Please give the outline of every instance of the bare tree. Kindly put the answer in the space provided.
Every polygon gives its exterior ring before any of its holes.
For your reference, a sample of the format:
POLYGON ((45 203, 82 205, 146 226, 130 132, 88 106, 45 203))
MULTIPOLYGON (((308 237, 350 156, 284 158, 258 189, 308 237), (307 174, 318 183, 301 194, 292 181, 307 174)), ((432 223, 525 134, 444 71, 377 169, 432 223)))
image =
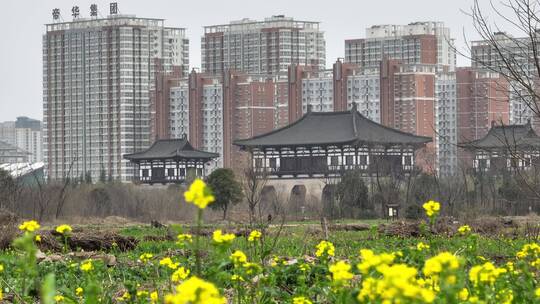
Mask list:
MULTIPOLYGON (((248 164, 243 171, 243 185, 245 198, 248 205, 249 211, 249 220, 251 225, 255 224, 256 218, 256 209, 260 202, 262 198, 262 192, 267 182, 267 172, 262 168, 256 168, 253 161, 252 156, 250 156, 248 160, 248 164)), ((259 214, 259 218, 262 218, 262 214, 259 214)), ((249 155, 252 155, 250 152, 249 155)))
MULTIPOLYGON (((508 83, 510 96, 515 101, 525 105, 525 116, 532 120, 532 125, 537 125, 540 121, 540 0, 505 0, 495 3, 490 1, 488 6, 483 6, 479 0, 475 0, 470 12, 466 12, 471 18, 476 31, 480 37, 480 40, 468 45, 466 52, 457 51, 462 55, 471 59, 473 66, 500 74, 508 83), (513 31, 513 35, 509 34, 508 30, 513 31)), ((511 168, 512 177, 516 180, 518 186, 534 200, 540 200, 538 169, 524 170, 518 166, 511 168)), ((515 139, 511 133, 505 133, 501 141, 506 147, 506 155, 512 161, 527 161, 516 144, 515 139)), ((497 190, 493 188, 493 183, 488 182, 489 190, 492 194, 491 199, 496 200, 497 190)), ((476 178, 493 178, 491 171, 485 174, 476 176, 476 178)), ((480 188, 481 200, 484 204, 485 194, 484 189, 480 188)), ((484 188, 484 183, 480 181, 479 186, 484 188)))

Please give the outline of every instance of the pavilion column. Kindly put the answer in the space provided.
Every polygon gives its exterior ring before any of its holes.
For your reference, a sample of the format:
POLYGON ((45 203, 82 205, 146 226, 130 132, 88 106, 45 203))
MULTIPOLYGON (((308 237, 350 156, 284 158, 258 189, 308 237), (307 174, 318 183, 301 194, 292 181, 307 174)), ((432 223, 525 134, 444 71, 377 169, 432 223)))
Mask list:
POLYGON ((179 160, 176 160, 175 178, 178 181, 182 180, 180 179, 180 175, 179 160))

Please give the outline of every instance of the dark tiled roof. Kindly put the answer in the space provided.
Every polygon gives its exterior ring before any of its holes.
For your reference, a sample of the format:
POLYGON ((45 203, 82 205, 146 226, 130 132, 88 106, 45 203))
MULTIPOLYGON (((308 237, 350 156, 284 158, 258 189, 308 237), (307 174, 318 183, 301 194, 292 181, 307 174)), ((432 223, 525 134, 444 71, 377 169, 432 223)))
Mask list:
POLYGON ((219 157, 219 154, 197 150, 193 148, 187 139, 183 138, 184 139, 168 139, 158 140, 152 144, 152 146, 143 151, 131 154, 124 155, 124 158, 130 160, 166 159, 177 159, 181 158, 198 159, 210 159, 219 157))
POLYGON ((368 119, 363 116, 355 109, 350 111, 334 112, 309 112, 297 121, 285 127, 248 139, 239 140, 235 141, 235 145, 242 146, 289 146, 312 145, 347 144, 365 143, 386 144, 405 144, 422 145, 431 141, 430 137, 417 136, 381 125, 368 119))
POLYGON ((523 125, 503 125, 493 126, 483 138, 461 144, 462 147, 470 149, 482 149, 505 148, 513 149, 520 148, 520 149, 533 147, 536 148, 540 148, 540 138, 533 130, 530 123, 523 125))

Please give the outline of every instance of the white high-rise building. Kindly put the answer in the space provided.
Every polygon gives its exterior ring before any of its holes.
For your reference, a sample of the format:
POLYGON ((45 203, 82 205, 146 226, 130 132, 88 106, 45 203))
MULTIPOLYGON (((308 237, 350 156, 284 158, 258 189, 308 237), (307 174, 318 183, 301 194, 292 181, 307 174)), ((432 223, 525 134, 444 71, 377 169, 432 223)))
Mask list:
POLYGON ((184 136, 189 137, 189 87, 187 81, 183 81, 176 87, 172 87, 170 90, 170 134, 171 138, 181 138, 184 136))
POLYGON ((194 100, 190 100, 188 79, 180 81, 179 86, 170 88, 170 134, 172 138, 181 138, 185 136, 190 139, 190 128, 196 124, 200 138, 191 142, 199 149, 204 151, 217 153, 221 155, 206 168, 209 172, 213 169, 223 167, 223 147, 224 143, 223 136, 223 87, 221 82, 217 79, 210 79, 209 83, 200 84, 201 95, 194 100), (191 122, 190 119, 199 120, 199 122, 191 122), (190 111, 196 111, 192 114, 190 111))
POLYGON ((378 123, 381 123, 380 102, 380 78, 379 74, 375 74, 362 74, 352 75, 347 77, 347 103, 348 109, 351 109, 353 103, 357 103, 357 108, 360 113, 366 117, 378 123))
POLYGON ((458 142, 457 125, 457 92, 456 73, 441 73, 436 76, 435 93, 436 98, 435 105, 435 127, 436 131, 435 138, 437 170, 440 176, 451 176, 457 173, 458 162, 457 147, 458 142))
POLYGON ((150 131, 151 112, 149 91, 154 87, 154 73, 158 68, 164 72, 171 72, 174 66, 181 66, 187 71, 188 42, 184 29, 165 27, 163 19, 143 18, 127 15, 111 15, 105 18, 77 18, 72 21, 47 24, 43 40, 43 138, 45 166, 47 178, 58 179, 69 177, 79 177, 89 173, 95 181, 102 172, 114 179, 126 181, 134 175, 129 161, 123 159, 123 155, 147 148, 151 144, 150 131))
POLYGON ((311 106, 311 110, 315 112, 329 112, 334 111, 334 92, 332 71, 324 71, 315 76, 303 79, 302 80, 302 109, 305 114, 308 110, 308 106, 311 106))
POLYGON ((326 62, 326 48, 324 34, 320 29, 318 22, 306 21, 299 21, 282 15, 278 15, 261 21, 246 19, 230 22, 229 24, 206 26, 204 35, 201 39, 202 61, 202 72, 219 75, 230 69, 248 74, 265 75, 274 75, 287 72, 289 64, 309 65, 316 66, 320 69, 324 69, 326 62))
MULTIPOLYGON (((223 136, 223 86, 217 79, 213 83, 204 85, 202 91, 202 120, 207 123, 203 123, 202 133, 203 151, 218 153, 220 156, 214 164, 216 169, 223 167, 223 147, 224 143, 223 136)), ((209 168, 211 171, 213 168, 209 168)))

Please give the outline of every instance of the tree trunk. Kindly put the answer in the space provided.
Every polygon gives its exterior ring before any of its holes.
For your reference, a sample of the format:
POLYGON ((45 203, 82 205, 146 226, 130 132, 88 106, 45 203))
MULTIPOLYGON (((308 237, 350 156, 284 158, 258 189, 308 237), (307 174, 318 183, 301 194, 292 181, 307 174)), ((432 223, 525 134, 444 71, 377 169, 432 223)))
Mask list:
POLYGON ((228 207, 228 205, 224 205, 226 206, 222 207, 223 212, 223 216, 222 220, 226 220, 226 216, 228 207))

